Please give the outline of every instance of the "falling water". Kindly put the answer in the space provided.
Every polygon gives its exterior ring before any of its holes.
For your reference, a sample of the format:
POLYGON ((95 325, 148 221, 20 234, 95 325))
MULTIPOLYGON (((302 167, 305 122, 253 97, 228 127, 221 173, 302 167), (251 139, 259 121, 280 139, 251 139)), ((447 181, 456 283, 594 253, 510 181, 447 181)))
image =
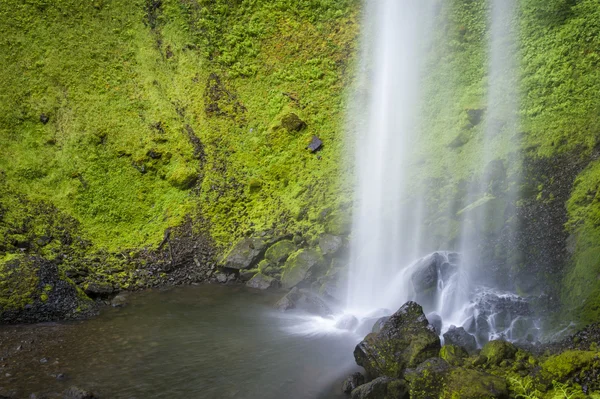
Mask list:
MULTIPOLYGON (((408 174, 411 164, 411 150, 419 138, 418 129, 421 71, 420 67, 429 36, 427 26, 433 22, 435 1, 409 0, 383 0, 368 3, 363 65, 368 90, 363 90, 360 101, 364 108, 356 119, 357 138, 355 159, 357 182, 348 288, 347 312, 362 318, 367 325, 382 314, 396 309, 407 300, 415 300, 421 304, 431 319, 439 320, 438 330, 443 333, 452 325, 461 326, 477 337, 478 344, 501 335, 511 339, 523 338, 537 328, 527 304, 517 296, 491 285, 483 286, 478 278, 482 268, 482 241, 478 234, 489 220, 503 215, 504 209, 490 206, 498 193, 492 186, 493 173, 484 172, 469 188, 470 215, 463 218, 460 250, 463 254, 440 251, 415 261, 425 232, 421 230, 425 190, 411 183, 408 174)), ((509 152, 510 138, 515 135, 518 124, 513 19, 515 8, 514 0, 490 0, 490 29, 488 103, 484 132, 479 150, 481 163, 472 166, 476 170, 487 170, 494 159, 494 154, 509 152)))

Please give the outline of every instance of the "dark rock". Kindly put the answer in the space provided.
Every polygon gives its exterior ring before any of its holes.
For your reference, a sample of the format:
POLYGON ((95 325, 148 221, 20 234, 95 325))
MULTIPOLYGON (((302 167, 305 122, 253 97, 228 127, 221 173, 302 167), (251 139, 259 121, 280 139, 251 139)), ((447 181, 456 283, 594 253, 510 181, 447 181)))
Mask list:
POLYGON ((367 335, 363 341, 357 345, 354 351, 354 356, 358 365, 364 367, 370 377, 387 376, 397 378, 402 377, 406 368, 415 367, 426 359, 437 356, 441 347, 439 338, 427 320, 420 305, 414 302, 407 302, 385 323, 380 332, 367 335))
POLYGON ((90 282, 85 285, 84 291, 89 297, 94 298, 106 298, 115 292, 112 284, 105 282, 90 282))
POLYGON ((390 318, 390 316, 385 316, 380 318, 374 323, 374 324, 371 331, 373 333, 379 333, 383 328, 383 327, 385 324, 390 318))
POLYGON ((441 348, 440 353, 440 357, 444 360, 449 364, 455 366, 459 366, 464 363, 464 359, 468 357, 468 353, 462 348, 458 346, 454 345, 450 345, 446 344, 441 348))
POLYGON ((50 119, 49 116, 43 113, 40 116, 40 122, 45 125, 46 124, 48 123, 50 119))
POLYGON ((351 395, 351 399, 408 399, 408 390, 404 381, 397 379, 386 377, 379 377, 368 383, 361 385, 352 391, 351 395))
POLYGON ((427 318, 429 322, 435 330, 437 334, 440 334, 442 329, 443 322, 441 316, 434 312, 427 314, 427 318))
POLYGON ((485 109, 468 109, 466 110, 468 121, 471 127, 473 127, 477 125, 481 122, 485 109))
POLYGON ((227 275, 224 273, 219 273, 216 275, 216 279, 219 283, 223 284, 227 282, 227 275))
POLYGON ((77 387, 70 387, 70 388, 66 390, 63 394, 63 399, 98 399, 98 396, 93 393, 83 390, 77 387))
POLYGON ((296 245, 290 240, 283 240, 276 243, 269 247, 265 253, 265 257, 268 261, 274 265, 279 265, 287 260, 290 254, 296 251, 297 249, 296 245))
POLYGON ((256 238, 244 238, 236 243, 230 251, 228 252, 223 261, 224 267, 231 269, 248 269, 256 265, 264 253, 265 247, 265 243, 262 239, 256 238))
POLYGON ((458 264, 449 262, 450 254, 437 252, 429 255, 419 260, 414 266, 415 270, 411 276, 411 280, 416 296, 416 301, 426 308, 430 308, 434 303, 436 299, 437 289, 440 277, 442 281, 447 282, 452 275, 457 272, 458 264))
POLYGON ((465 330, 463 327, 459 327, 451 326, 447 332, 443 334, 445 344, 454 345, 458 346, 466 350, 470 354, 474 353, 477 349, 477 343, 475 337, 467 332, 465 330))
POLYGON ((297 115, 293 113, 289 113, 282 118, 281 122, 281 126, 289 132, 299 132, 307 126, 305 122, 300 119, 297 115))
POLYGON ((307 149, 314 153, 315 152, 321 149, 323 145, 323 143, 317 136, 313 136, 311 141, 307 147, 307 149))
POLYGON ((256 273, 252 279, 247 282, 245 286, 252 288, 262 290, 277 288, 279 284, 277 280, 271 277, 263 275, 262 273, 256 273))
POLYGON ((365 377, 359 372, 358 372, 351 374, 342 384, 342 391, 347 394, 349 394, 355 389, 361 385, 365 384, 365 377))
POLYGON ((323 265, 324 261, 321 255, 316 251, 309 249, 302 249, 290 255, 285 264, 281 280, 283 288, 289 289, 312 277, 313 273, 313 269, 323 265))
POLYGON ((240 272, 239 277, 240 281, 245 282, 249 281, 256 273, 253 271, 249 271, 245 270, 240 272))
POLYGON ((343 242, 341 237, 328 234, 322 234, 319 239, 319 248, 321 249, 321 253, 325 256, 328 255, 332 256, 336 254, 342 247, 343 242))
POLYGON ((482 349, 481 354, 487 358, 487 363, 491 365, 498 365, 504 360, 512 360, 517 352, 517 348, 512 344, 506 341, 502 340, 496 340, 486 343, 482 349))
POLYGON ((335 327, 342 330, 347 330, 351 331, 355 329, 359 322, 357 318, 352 315, 348 314, 343 316, 336 322, 335 327))
POLYGON ((317 295, 307 290, 295 287, 276 303, 275 307, 281 311, 287 311, 293 309, 299 310, 324 317, 330 317, 333 313, 325 301, 317 295))

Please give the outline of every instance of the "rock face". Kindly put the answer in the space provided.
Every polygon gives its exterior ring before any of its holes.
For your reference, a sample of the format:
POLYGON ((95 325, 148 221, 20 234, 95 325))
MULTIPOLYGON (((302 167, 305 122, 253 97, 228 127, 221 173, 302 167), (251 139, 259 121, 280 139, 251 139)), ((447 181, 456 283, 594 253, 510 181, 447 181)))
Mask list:
POLYGON ((342 247, 343 241, 341 237, 328 234, 322 234, 319 239, 319 246, 323 255, 325 256, 328 255, 332 256, 336 254, 342 247))
POLYGON ((232 269, 247 269, 252 267, 259 261, 265 247, 265 244, 263 240, 256 238, 245 238, 236 243, 235 245, 227 254, 224 259, 223 264, 224 267, 232 269))
POLYGON ((459 327, 451 326, 447 332, 443 336, 445 344, 455 345, 464 349, 469 353, 474 353, 477 348, 477 343, 475 337, 467 332, 465 330, 463 327, 459 327))
POLYGON ((355 389, 359 386, 365 384, 365 379, 364 377, 361 373, 357 372, 349 376, 342 384, 342 391, 347 394, 349 394, 355 389))
POLYGON ((284 271, 282 275, 281 281, 283 288, 289 289, 294 287, 312 276, 313 268, 323 265, 323 257, 317 252, 310 249, 302 249, 292 254, 287 260, 284 267, 284 271))
POLYGON ((434 303, 438 285, 440 279, 445 282, 455 273, 458 267, 458 255, 453 253, 440 253, 436 252, 427 256, 422 259, 414 266, 415 270, 411 277, 412 284, 416 293, 416 301, 427 309, 434 303))
POLYGON ((408 390, 404 381, 388 377, 379 377, 368 383, 360 386, 352 391, 351 395, 351 399, 408 399, 408 390))
POLYGON ((276 303, 275 307, 281 311, 286 311, 294 309, 301 310, 306 312, 324 317, 331 316, 332 312, 326 302, 317 295, 307 290, 295 287, 276 303))
POLYGON ((246 284, 246 286, 252 288, 262 290, 270 289, 278 287, 278 281, 274 278, 266 276, 261 273, 256 273, 246 284))
POLYGON ((398 378, 403 376, 405 369, 415 367, 426 359, 437 356, 441 347, 439 338, 425 316, 421 306, 414 302, 407 302, 385 323, 379 332, 367 335, 363 341, 357 345, 354 351, 354 356, 357 364, 365 368, 369 376, 373 378, 383 376, 398 378))

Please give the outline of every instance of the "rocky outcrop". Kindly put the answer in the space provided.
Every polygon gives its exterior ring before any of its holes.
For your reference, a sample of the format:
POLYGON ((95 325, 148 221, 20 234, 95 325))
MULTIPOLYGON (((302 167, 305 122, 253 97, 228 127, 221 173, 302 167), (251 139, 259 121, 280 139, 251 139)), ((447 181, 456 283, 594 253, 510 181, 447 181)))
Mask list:
POLYGON ((371 378, 385 376, 396 378, 402 377, 406 369, 415 367, 426 359, 437 356, 441 347, 439 338, 427 320, 420 305, 414 302, 408 302, 388 319, 379 332, 367 335, 363 341, 357 345, 354 351, 354 356, 357 364, 363 367, 371 378))

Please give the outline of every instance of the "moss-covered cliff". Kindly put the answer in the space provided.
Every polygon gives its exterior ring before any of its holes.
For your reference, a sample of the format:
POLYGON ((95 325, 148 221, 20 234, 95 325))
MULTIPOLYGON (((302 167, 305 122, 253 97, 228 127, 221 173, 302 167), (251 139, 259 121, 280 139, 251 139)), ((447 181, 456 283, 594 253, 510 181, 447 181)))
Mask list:
MULTIPOLYGON (((172 278, 173 269, 194 262, 211 263, 243 236, 261 234, 279 237, 296 234, 312 245, 327 223, 339 223, 337 209, 348 210, 352 200, 344 161, 345 113, 359 42, 361 4, 359 0, 173 0, 7 1, 0 2, 0 159, 0 264, 3 271, 17 259, 44 259, 52 262, 81 288, 100 281, 115 290, 159 284, 172 278), (321 150, 314 153, 306 149, 314 135, 324 142, 321 150)), ((596 0, 522 0, 514 22, 519 31, 518 50, 521 128, 518 134, 493 142, 494 162, 483 169, 477 162, 487 115, 488 3, 483 0, 438 2, 431 53, 425 66, 423 132, 411 168, 428 193, 426 221, 430 248, 457 246, 459 224, 479 203, 470 203, 466 191, 482 173, 492 173, 497 182, 486 197, 499 218, 479 232, 489 238, 484 249, 502 276, 524 293, 547 293, 547 299, 584 322, 600 319, 600 236, 598 190, 600 171, 597 156, 600 103, 600 2, 596 0), (518 225, 519 236, 504 234, 518 225), (519 192, 521 200, 512 204, 513 192, 519 192)))

